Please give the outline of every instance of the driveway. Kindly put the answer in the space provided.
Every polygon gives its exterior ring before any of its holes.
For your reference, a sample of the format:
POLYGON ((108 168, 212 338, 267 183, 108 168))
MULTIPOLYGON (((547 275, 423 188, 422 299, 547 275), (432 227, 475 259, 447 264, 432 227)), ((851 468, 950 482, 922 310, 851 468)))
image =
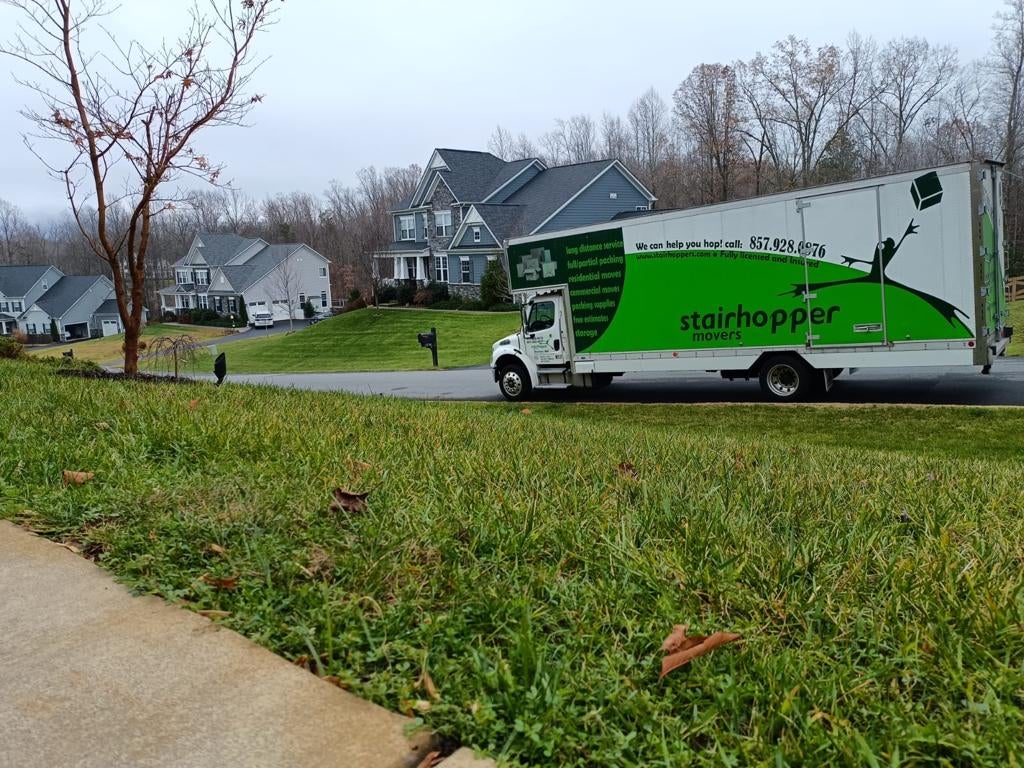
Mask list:
MULTIPOLYGON (((823 402, 988 405, 1024 406, 1024 358, 1005 358, 997 361, 989 375, 979 374, 978 369, 935 368, 862 369, 851 375, 843 373, 823 402)), ((228 354, 228 381, 323 391, 336 391, 432 400, 502 400, 489 369, 485 367, 455 370, 402 372, 266 374, 231 375, 228 354)), ((681 374, 625 375, 602 391, 554 390, 537 392, 535 399, 559 402, 577 401, 631 403, 761 402, 760 389, 756 381, 724 381, 715 374, 685 373, 681 374)))

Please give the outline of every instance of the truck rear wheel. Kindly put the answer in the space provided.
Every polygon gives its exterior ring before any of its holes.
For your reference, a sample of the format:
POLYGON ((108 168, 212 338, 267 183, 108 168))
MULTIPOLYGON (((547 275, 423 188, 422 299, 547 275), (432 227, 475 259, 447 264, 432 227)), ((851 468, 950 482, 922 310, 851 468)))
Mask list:
POLYGON ((507 400, 518 401, 528 398, 532 390, 532 385, 529 374, 522 364, 513 362, 502 365, 498 371, 498 382, 501 393, 507 400))
POLYGON ((767 358, 762 364, 759 373, 760 386, 765 396, 773 401, 790 402, 805 400, 812 390, 813 369, 797 356, 778 355, 767 358))

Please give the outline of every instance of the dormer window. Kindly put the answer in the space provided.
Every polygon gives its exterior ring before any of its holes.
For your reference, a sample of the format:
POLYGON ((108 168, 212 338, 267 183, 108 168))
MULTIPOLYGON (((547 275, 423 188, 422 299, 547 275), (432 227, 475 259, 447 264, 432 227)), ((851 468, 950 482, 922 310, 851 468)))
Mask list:
POLYGON ((178 269, 180 270, 176 270, 176 283, 180 285, 189 284, 191 281, 191 274, 190 270, 182 270, 178 269))
POLYGON ((473 240, 474 243, 481 243, 481 231, 479 226, 475 226, 472 228, 473 240))
POLYGON ((407 216, 399 216, 400 240, 415 240, 415 217, 411 215, 407 216))
POLYGON ((452 214, 451 210, 445 210, 434 212, 435 236, 439 238, 450 237, 452 229, 452 214))

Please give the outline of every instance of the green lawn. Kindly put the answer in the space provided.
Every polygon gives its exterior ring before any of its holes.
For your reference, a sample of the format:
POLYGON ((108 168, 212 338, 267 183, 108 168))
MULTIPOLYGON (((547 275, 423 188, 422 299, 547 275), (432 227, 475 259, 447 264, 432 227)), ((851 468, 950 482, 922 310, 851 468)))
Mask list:
POLYGON ((322 371, 362 371, 413 370, 430 368, 432 364, 430 351, 418 345, 416 334, 436 326, 438 334, 439 366, 456 367, 488 363, 492 343, 515 330, 520 322, 517 313, 464 312, 417 310, 384 310, 366 309, 340 315, 295 333, 233 343, 225 349, 229 371, 240 373, 322 371))
MULTIPOLYGON (((123 333, 117 335, 37 350, 33 350, 32 354, 51 357, 58 357, 68 349, 72 349, 76 358, 104 364, 111 364, 123 361, 122 347, 124 339, 123 333)), ((144 329, 142 338, 147 341, 160 336, 175 336, 185 334, 191 335, 201 341, 217 338, 230 332, 221 328, 189 325, 151 324, 144 329)))
POLYGON ((198 610, 228 610, 223 624, 389 708, 420 715, 429 727, 513 765, 620 766, 741 765, 1010 765, 1024 750, 1024 474, 1024 410, 973 408, 531 405, 430 403, 230 385, 98 382, 56 376, 38 365, 0 361, 0 423, 7 425, 0 457, 0 515, 82 549, 131 586, 198 610), (736 631, 745 637, 658 681, 661 642, 675 623, 690 623, 692 632, 736 631), (330 491, 337 486, 369 493, 367 511, 329 512, 330 491), (96 479, 80 487, 61 486, 62 469, 94 471, 96 479))

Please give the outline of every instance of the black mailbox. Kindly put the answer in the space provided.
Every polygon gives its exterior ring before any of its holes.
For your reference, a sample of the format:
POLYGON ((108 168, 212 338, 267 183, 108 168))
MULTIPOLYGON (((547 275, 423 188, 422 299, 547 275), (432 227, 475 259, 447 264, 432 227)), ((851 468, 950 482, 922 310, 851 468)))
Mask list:
POLYGON ((226 375, 227 370, 225 353, 221 352, 215 360, 214 367, 214 373, 217 380, 215 385, 220 386, 226 375))
POLYGON ((437 347, 437 335, 436 328, 432 327, 429 333, 420 333, 416 335, 420 346, 431 350, 434 368, 438 366, 437 347))

